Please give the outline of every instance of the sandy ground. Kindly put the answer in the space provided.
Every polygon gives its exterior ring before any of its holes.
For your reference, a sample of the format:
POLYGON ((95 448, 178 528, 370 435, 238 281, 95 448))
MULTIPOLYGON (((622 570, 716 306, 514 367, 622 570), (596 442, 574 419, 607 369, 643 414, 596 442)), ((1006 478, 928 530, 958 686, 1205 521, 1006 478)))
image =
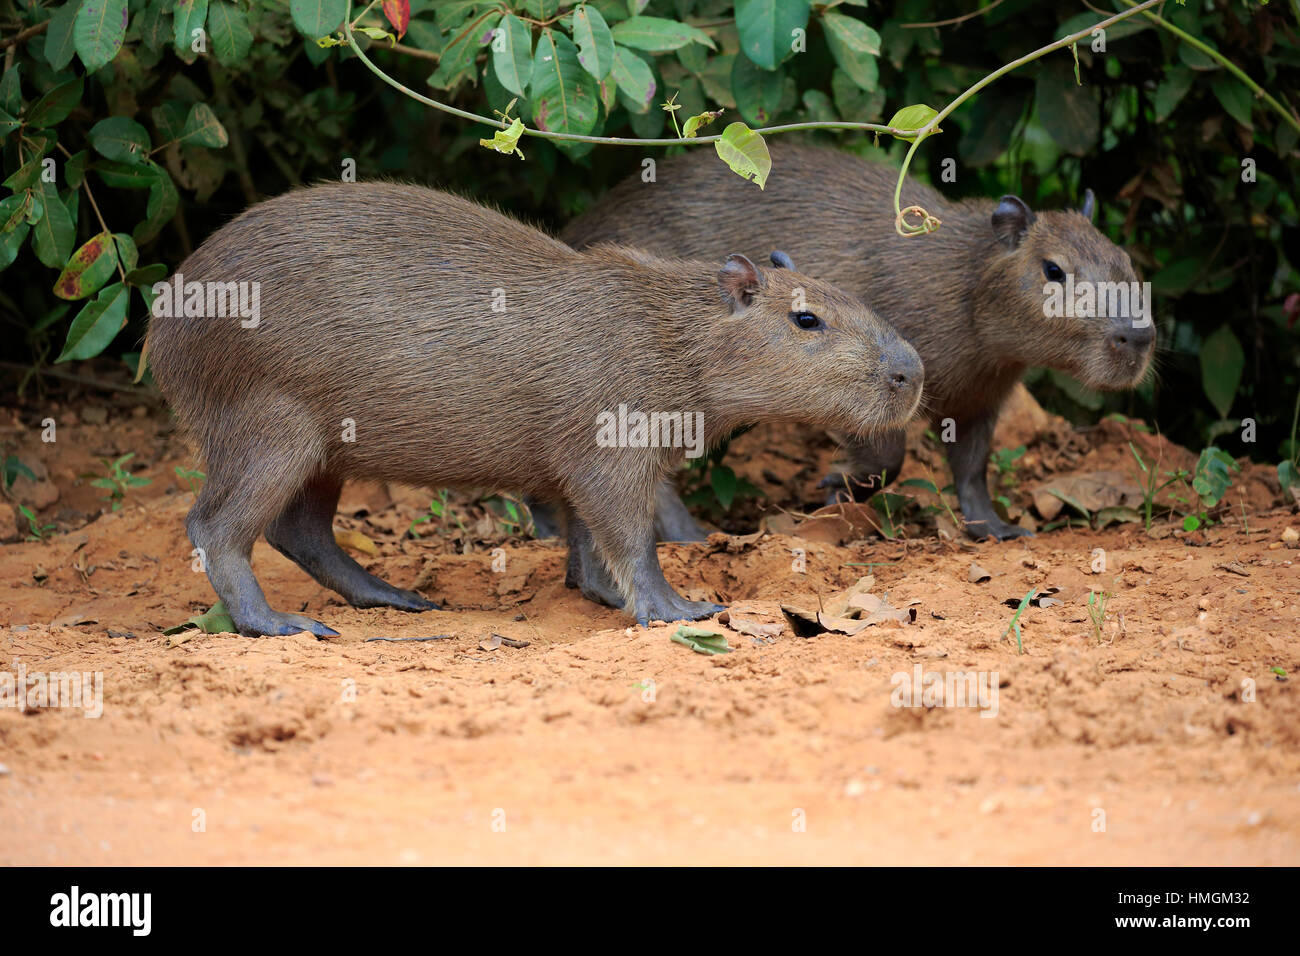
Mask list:
MULTIPOLYGON (((342 632, 333 640, 160 633, 212 605, 206 577, 193 571, 182 520, 194 497, 173 467, 194 464, 159 409, 83 399, 53 412, 63 430, 54 445, 39 443, 40 408, 10 408, 0 438, 39 474, 14 486, 56 528, 49 539, 0 545, 0 672, 102 674, 102 717, 75 707, 0 708, 0 864, 596 864, 1300 864, 1299 552, 1283 546, 1284 531, 1300 524, 1263 467, 1248 470, 1218 524, 1186 535, 1175 521, 1055 530, 1000 545, 945 537, 944 517, 915 514, 900 539, 885 540, 860 526, 860 511, 805 521, 781 510, 816 504, 816 481, 834 453, 826 437, 757 429, 738 441, 729 460, 769 496, 736 508, 726 528, 763 533, 660 548, 667 578, 685 593, 731 603, 736 618, 785 624, 779 636, 759 638, 710 622, 735 651, 708 657, 670 640, 675 626, 640 629, 564 587, 560 545, 512 534, 471 496, 452 499, 460 524, 431 522, 418 540, 404 535, 429 493, 374 486, 349 491, 337 527, 361 533, 377 552, 357 556, 373 572, 444 602, 444 612, 349 609, 263 542, 253 560, 274 607, 303 610, 342 632), (915 612, 915 621, 796 637, 780 605, 816 609, 869 573, 871 593, 915 612), (153 479, 110 513, 88 478, 103 458, 133 451, 139 475, 153 479), (971 671, 993 696, 966 707, 953 691, 899 706, 903 680, 920 672, 923 682, 971 671), (1051 587, 1058 602, 1023 612, 1021 643, 1003 636, 1020 597, 1051 587), (1099 632, 1088 617, 1090 591, 1111 594, 1099 632), (527 643, 484 649, 493 633, 527 643), (368 638, 446 636, 443 640, 400 643, 368 638)), ((1009 497, 1035 523, 1034 490, 1047 481, 1133 469, 1128 440, 1171 467, 1188 454, 1119 422, 1080 432, 1029 407, 999 440, 1030 446, 1009 497)), ((906 476, 945 475, 938 451, 918 435, 906 476)))

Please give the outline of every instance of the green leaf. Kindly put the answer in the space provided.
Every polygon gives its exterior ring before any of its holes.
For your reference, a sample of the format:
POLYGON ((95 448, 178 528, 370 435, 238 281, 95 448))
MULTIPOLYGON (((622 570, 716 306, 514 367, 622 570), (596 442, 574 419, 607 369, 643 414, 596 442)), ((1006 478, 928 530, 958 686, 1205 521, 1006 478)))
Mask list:
POLYGON ((1234 399, 1241 380, 1245 362, 1244 352, 1240 343, 1230 327, 1225 324, 1205 340, 1201 347, 1200 356, 1202 383, 1205 394, 1222 418, 1226 418, 1234 399))
POLYGON ((55 71, 60 71, 67 67, 76 51, 73 34, 75 20, 82 0, 68 0, 50 17, 50 24, 45 35, 44 50, 45 59, 55 71))
POLYGON ((209 106, 204 103, 197 103, 191 108, 179 141, 188 144, 213 148, 224 148, 228 142, 228 134, 209 106))
POLYGON ((716 49, 712 40, 702 31, 686 24, 664 18, 636 16, 616 24, 611 31, 613 40, 620 45, 649 52, 666 52, 674 50, 693 42, 702 44, 712 49, 716 49))
POLYGON ((126 33, 128 17, 127 0, 84 0, 75 18, 73 36, 76 51, 88 73, 93 73, 113 60, 121 47, 126 33))
POLYGON ((294 24, 302 34, 312 39, 328 35, 341 25, 347 10, 346 0, 290 0, 290 11, 294 24))
POLYGON ((743 178, 754 182, 763 189, 771 169, 771 157, 763 137, 742 123, 736 122, 726 127, 720 139, 714 142, 716 153, 731 169, 743 178))
POLYGON ((749 59, 764 70, 772 70, 793 52, 793 32, 798 29, 806 29, 811 7, 807 0, 737 0, 735 7, 735 18, 742 51, 749 59))
POLYGON ((517 17, 512 14, 503 17, 497 30, 501 32, 493 37, 492 68, 497 78, 506 89, 518 96, 524 95, 532 72, 532 37, 528 27, 517 17))
POLYGON ((498 17, 494 14, 469 26, 458 28, 441 52, 438 66, 428 81, 434 88, 451 90, 465 78, 474 78, 477 72, 476 57, 480 48, 491 40, 498 17))
POLYGON ((1284 492, 1295 486, 1300 486, 1300 471, 1292 461, 1287 460, 1280 463, 1277 467, 1277 473, 1280 485, 1284 492))
POLYGON ((217 60, 222 66, 229 67, 236 65, 246 58, 254 40, 248 24, 247 14, 230 0, 211 0, 208 15, 208 30, 212 40, 212 50, 217 60))
MULTIPOLYGON (((937 111, 925 104, 915 104, 897 111, 887 125, 900 130, 906 130, 919 131, 938 115, 937 111)), ((896 138, 909 142, 915 141, 916 135, 893 134, 896 138)), ((935 127, 932 134, 942 132, 941 127, 935 127)))
POLYGON ((1171 66, 1166 71, 1156 91, 1155 97, 1156 121, 1161 124, 1168 119, 1193 84, 1196 74, 1191 70, 1181 66, 1171 66))
POLYGON ((139 38, 150 51, 159 52, 172 42, 173 30, 171 15, 171 0, 149 0, 148 4, 136 17, 134 21, 139 38))
POLYGON ((83 90, 83 77, 77 77, 52 89, 33 105, 25 118, 27 125, 33 127, 53 126, 61 123, 80 102, 83 90))
POLYGON ((20 85, 19 66, 15 65, 5 70, 0 80, 0 108, 10 115, 16 115, 21 112, 23 106, 20 85))
MULTIPOLYGON (((128 284, 147 288, 166 278, 169 273, 167 265, 160 263, 155 263, 150 265, 130 270, 126 273, 125 279, 128 284)), ((115 234, 114 238, 118 241, 119 237, 115 234)))
POLYGON ((681 644, 698 653, 709 655, 716 655, 729 653, 735 650, 729 644, 724 634, 689 626, 683 625, 669 638, 673 642, 681 644))
POLYGON ((524 155, 518 147, 518 142, 525 128, 521 119, 515 119, 507 129, 496 131, 491 139, 479 139, 480 145, 485 147, 508 155, 517 154, 522 161, 524 155))
POLYGON ((146 129, 132 119, 122 116, 115 116, 100 121, 90 130, 89 139, 95 150, 108 159, 129 164, 139 164, 148 158, 150 146, 150 138, 146 129))
POLYGON ((166 629, 162 633, 169 636, 179 634, 186 630, 197 629, 202 632, 211 634, 224 633, 237 633, 236 627, 223 601, 218 600, 213 607, 201 615, 197 615, 179 625, 166 629))
POLYGON ((109 161, 95 162, 93 168, 107 186, 114 189, 142 189, 151 187, 156 179, 153 164, 131 165, 109 161))
POLYGON ((53 291, 57 297, 67 300, 76 300, 95 294, 113 275, 117 266, 117 251, 111 236, 108 232, 101 232, 82 245, 70 258, 56 281, 53 291))
POLYGON ((1071 68, 1063 62, 1058 61, 1044 68, 1037 79, 1035 104, 1037 120, 1063 150, 1077 156, 1085 155, 1095 147, 1100 133, 1100 109, 1095 87, 1079 87, 1074 81, 1071 68))
POLYGON ((16 258, 32 227, 24 221, 17 224, 13 229, 0 233, 0 271, 6 269, 16 258))
POLYGON ((566 37, 549 29, 544 31, 537 45, 530 82, 534 125, 540 129, 563 133, 586 134, 593 130, 599 114, 599 103, 596 93, 596 82, 582 67, 578 60, 577 47, 566 37))
POLYGON ((1227 113, 1238 123, 1248 128, 1252 128, 1251 115, 1253 100, 1250 90, 1235 77, 1222 73, 1215 76, 1211 82, 1211 89, 1227 113))
POLYGON ((745 56, 737 56, 733 63, 731 75, 731 89, 739 112, 744 120, 759 126, 766 126, 780 107, 784 90, 784 68, 773 71, 764 71, 745 56))
POLYGON ((573 39, 577 45, 579 62, 587 72, 597 80, 604 79, 610 72, 613 66, 615 53, 614 42, 611 31, 599 9, 584 3, 573 12, 573 39))
POLYGON ((718 502, 724 510, 729 510, 734 500, 737 487, 737 477, 731 468, 722 464, 717 464, 710 471, 710 484, 718 502))
POLYGON ((875 90, 878 82, 878 68, 877 57, 881 48, 881 38, 875 30, 855 18, 827 11, 822 17, 827 43, 836 62, 863 91, 871 92, 875 90))
POLYGON ((689 117, 683 126, 682 133, 683 138, 694 138, 699 129, 710 124, 724 113, 722 109, 714 111, 709 111, 689 117))
POLYGON ((168 173, 151 160, 149 164, 154 172, 154 178, 149 187, 149 195, 146 210, 146 220, 136 225, 132 232, 132 238, 138 243, 144 243, 154 238, 174 215, 179 203, 179 195, 168 173))
POLYGON ((207 17, 208 0, 175 0, 173 8, 173 26, 174 46, 181 54, 190 55, 193 51, 194 31, 203 28, 207 17))
POLYGON ((41 217, 34 225, 34 247, 38 258, 46 267, 61 268, 71 254, 75 237, 75 230, 70 214, 60 198, 53 183, 40 182, 40 198, 43 205, 41 217))
POLYGON ((631 112, 641 114, 648 112, 654 100, 657 87, 652 70, 640 57, 628 50, 621 47, 616 47, 614 64, 610 75, 616 84, 618 101, 631 112))
POLYGON ((120 233, 114 233, 112 237, 117 251, 117 257, 122 266, 124 272, 129 275, 136 268, 139 258, 137 246, 130 236, 120 233))
POLYGON ((35 156, 3 181, 3 186, 16 192, 34 187, 40 178, 43 167, 43 157, 35 156))
POLYGON ((63 350, 55 363, 91 358, 101 353, 112 341, 125 324, 129 291, 127 286, 119 282, 105 288, 95 298, 84 306, 72 322, 63 350))

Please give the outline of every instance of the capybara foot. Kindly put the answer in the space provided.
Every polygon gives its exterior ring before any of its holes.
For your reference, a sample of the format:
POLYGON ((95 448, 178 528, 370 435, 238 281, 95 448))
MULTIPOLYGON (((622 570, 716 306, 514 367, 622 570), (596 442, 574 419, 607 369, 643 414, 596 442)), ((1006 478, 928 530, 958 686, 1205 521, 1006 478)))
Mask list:
POLYGON ((442 609, 439 605, 415 591, 397 588, 380 581, 383 586, 368 587, 362 592, 345 595, 351 605, 359 608, 380 607, 389 607, 410 612, 419 612, 442 609))
POLYGON ((251 637, 264 636, 285 636, 302 632, 307 632, 319 637, 328 637, 339 636, 339 633, 320 622, 303 615, 278 612, 268 610, 251 616, 243 615, 235 622, 240 634, 251 637))
POLYGON ((986 519, 966 522, 965 528, 968 534, 977 540, 981 540, 991 535, 1000 541, 1018 537, 1034 537, 1033 532, 1019 526, 1010 524, 996 517, 986 519))
POLYGON ((670 595, 657 596, 642 603, 637 615, 637 621, 640 626, 648 626, 651 621, 673 622, 682 620, 693 621, 710 617, 726 609, 724 606, 709 602, 691 602, 670 591, 670 595))

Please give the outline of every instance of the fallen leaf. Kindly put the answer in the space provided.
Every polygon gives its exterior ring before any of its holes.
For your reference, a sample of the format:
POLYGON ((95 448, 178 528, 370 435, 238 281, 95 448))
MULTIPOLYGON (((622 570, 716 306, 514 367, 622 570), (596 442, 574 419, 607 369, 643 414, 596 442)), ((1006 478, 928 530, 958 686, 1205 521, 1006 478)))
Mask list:
POLYGON ((725 635, 718 633, 683 625, 671 636, 670 640, 688 647, 700 654, 715 655, 729 653, 735 650, 727 642, 725 635))
POLYGON ((991 573, 974 563, 972 563, 968 571, 968 581, 975 583, 980 583, 991 580, 991 573))
POLYGON ((336 543, 342 547, 373 556, 377 556, 380 551, 372 540, 360 532, 349 529, 334 529, 334 536, 336 543))

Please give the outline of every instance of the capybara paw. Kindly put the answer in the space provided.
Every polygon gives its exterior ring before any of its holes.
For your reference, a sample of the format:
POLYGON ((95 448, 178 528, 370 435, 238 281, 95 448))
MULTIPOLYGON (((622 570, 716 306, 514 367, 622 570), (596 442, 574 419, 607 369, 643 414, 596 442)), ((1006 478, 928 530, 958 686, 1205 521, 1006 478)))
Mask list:
POLYGON ((665 622, 702 620, 725 610, 724 606, 709 602, 696 602, 688 601, 673 594, 671 598, 653 599, 642 606, 637 613, 637 621, 640 626, 647 627, 651 621, 661 621, 665 622))
POLYGON ((303 615, 270 611, 251 620, 242 620, 236 623, 241 635, 253 637, 262 636, 285 636, 302 632, 307 632, 319 637, 328 637, 339 636, 339 633, 320 622, 303 615))
POLYGON ((420 612, 432 610, 441 610, 441 606, 412 590, 394 589, 394 595, 392 599, 386 602, 388 606, 398 609, 413 612, 420 612))
POLYGON ((969 535, 977 540, 981 540, 991 535, 1000 541, 1021 537, 1034 537, 1033 532, 1019 526, 1006 523, 996 518, 986 520, 967 522, 966 530, 969 535))

